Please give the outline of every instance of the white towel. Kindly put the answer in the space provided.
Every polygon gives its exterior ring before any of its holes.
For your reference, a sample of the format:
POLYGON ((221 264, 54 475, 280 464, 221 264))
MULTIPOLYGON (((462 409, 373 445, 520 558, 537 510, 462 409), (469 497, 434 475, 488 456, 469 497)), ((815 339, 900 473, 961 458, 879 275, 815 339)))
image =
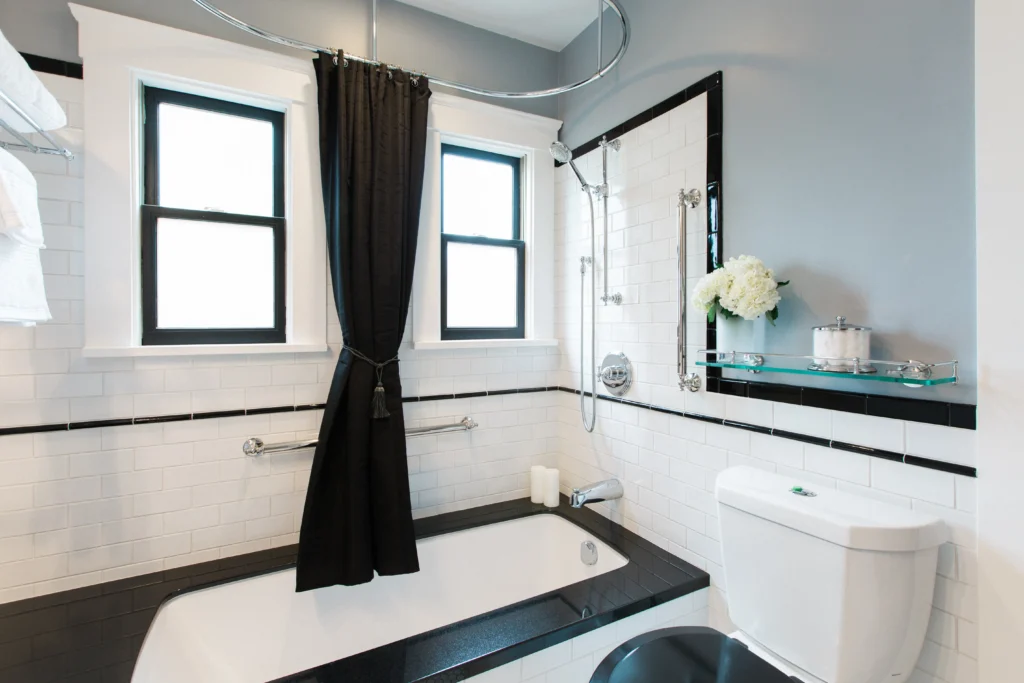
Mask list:
MULTIPOLYGON (((20 55, 0 32, 0 90, 24 111, 31 116, 43 130, 55 130, 67 125, 66 115, 55 98, 46 88, 20 55)), ((0 118, 16 130, 22 132, 34 132, 34 129, 9 107, 6 102, 0 101, 0 118)))
POLYGON ((36 179, 25 165, 6 150, 0 149, 0 233, 26 246, 38 249, 45 248, 39 209, 36 179))
POLYGON ((51 316, 46 299, 39 250, 0 234, 0 323, 33 324, 50 320, 51 316))

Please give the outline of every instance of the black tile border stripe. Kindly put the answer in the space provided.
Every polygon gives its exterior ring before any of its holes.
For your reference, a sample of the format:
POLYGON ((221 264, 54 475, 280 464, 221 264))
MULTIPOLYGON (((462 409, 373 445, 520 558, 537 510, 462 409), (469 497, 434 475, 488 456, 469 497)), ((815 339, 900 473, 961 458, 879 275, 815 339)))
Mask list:
POLYGON ((970 477, 977 477, 976 468, 947 462, 933 460, 912 455, 906 455, 903 461, 906 464, 915 465, 959 475, 970 477))
MULTIPOLYGON (((833 440, 830 444, 831 448, 884 459, 892 461, 902 462, 906 456, 903 454, 891 451, 833 440)), ((933 462, 929 459, 922 459, 931 462, 933 462)))
POLYGON ((34 425, 0 428, 0 437, 23 434, 65 431, 72 431, 110 427, 155 424, 194 421, 210 419, 299 412, 324 409, 327 404, 310 404, 306 405, 270 407, 190 413, 83 421, 74 421, 67 423, 34 425))
MULTIPOLYGON (((659 406, 606 395, 598 394, 597 399, 653 410, 652 411, 698 421, 797 441, 826 448, 830 448, 859 454, 969 477, 977 478, 977 468, 906 454, 787 431, 754 424, 735 421, 689 412, 683 412, 659 406)), ((576 395, 582 393, 576 389, 559 387, 560 391, 576 395)), ((591 396, 591 392, 584 392, 587 397, 591 396)))
MULTIPOLYGON (((776 429, 769 427, 719 418, 690 412, 683 412, 634 400, 598 394, 598 399, 717 425, 754 432, 903 463, 973 477, 977 476, 976 468, 910 455, 776 429)), ((242 410, 206 412, 187 414, 89 421, 0 428, 0 437, 14 435, 99 428, 105 427, 178 422, 218 418, 287 413, 324 409, 326 404, 310 404, 297 406, 267 407, 242 410)), ((560 386, 545 386, 528 388, 409 397, 403 397, 403 403, 413 403, 538 393, 558 391, 578 395, 581 390, 560 386)), ((589 397, 591 392, 583 392, 589 397)))
MULTIPOLYGON (((0 428, 0 437, 23 434, 91 429, 109 427, 178 422, 223 418, 299 412, 325 409, 326 403, 289 406, 276 406, 245 409, 214 411, 128 418, 108 419, 62 423, 33 425, 0 428)), ((410 403, 477 398, 483 397, 547 392, 560 390, 558 386, 544 386, 540 387, 432 395, 402 398, 403 403, 410 403)))
POLYGON ((782 438, 799 441, 809 444, 827 448, 831 446, 831 440, 826 438, 807 435, 777 429, 773 429, 772 435, 782 438))
POLYGON ((20 54, 25 60, 28 65, 33 71, 52 74, 77 79, 82 79, 84 75, 82 64, 21 52, 20 54))
POLYGON ((235 410, 215 411, 195 413, 192 414, 192 420, 198 420, 245 416, 247 412, 243 409, 241 410, 235 410))

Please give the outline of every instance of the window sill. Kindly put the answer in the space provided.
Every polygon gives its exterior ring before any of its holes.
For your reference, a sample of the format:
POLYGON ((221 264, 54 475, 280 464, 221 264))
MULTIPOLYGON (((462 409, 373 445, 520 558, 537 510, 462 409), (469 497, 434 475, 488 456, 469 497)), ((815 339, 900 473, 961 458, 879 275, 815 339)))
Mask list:
POLYGON ((89 358, 146 357, 215 356, 302 353, 324 353, 330 349, 326 344, 289 344, 243 344, 221 345, 188 345, 113 347, 87 347, 82 350, 82 356, 89 358))
POLYGON ((434 341, 413 341, 413 350, 444 350, 467 349, 508 348, 523 348, 558 347, 558 339, 483 339, 481 340, 456 340, 434 341))

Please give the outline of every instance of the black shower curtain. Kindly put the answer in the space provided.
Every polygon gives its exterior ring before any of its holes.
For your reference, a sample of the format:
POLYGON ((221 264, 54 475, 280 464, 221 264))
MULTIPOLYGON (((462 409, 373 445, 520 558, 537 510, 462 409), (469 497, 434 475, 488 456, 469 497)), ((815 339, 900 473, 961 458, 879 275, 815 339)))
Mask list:
POLYGON ((354 61, 321 57, 314 61, 318 85, 321 166, 331 277, 345 345, 334 373, 314 457, 300 535, 296 590, 303 591, 337 584, 354 585, 371 581, 375 575, 411 574, 419 569, 412 521, 399 371, 396 357, 404 331, 411 295, 424 170, 429 91, 427 79, 354 61))

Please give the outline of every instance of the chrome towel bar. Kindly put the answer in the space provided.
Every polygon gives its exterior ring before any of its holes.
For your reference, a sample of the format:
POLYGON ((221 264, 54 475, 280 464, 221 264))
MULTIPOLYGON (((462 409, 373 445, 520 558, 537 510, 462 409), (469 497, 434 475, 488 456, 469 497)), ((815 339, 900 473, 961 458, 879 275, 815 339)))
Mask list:
MULTIPOLYGON (((266 454, 278 453, 302 450, 308 448, 314 448, 318 443, 318 439, 281 443, 267 444, 256 436, 248 439, 243 443, 242 450, 246 456, 255 457, 266 454)), ((414 437, 454 432, 468 431, 477 427, 478 423, 471 417, 467 417, 456 423, 407 429, 406 437, 414 437)))

